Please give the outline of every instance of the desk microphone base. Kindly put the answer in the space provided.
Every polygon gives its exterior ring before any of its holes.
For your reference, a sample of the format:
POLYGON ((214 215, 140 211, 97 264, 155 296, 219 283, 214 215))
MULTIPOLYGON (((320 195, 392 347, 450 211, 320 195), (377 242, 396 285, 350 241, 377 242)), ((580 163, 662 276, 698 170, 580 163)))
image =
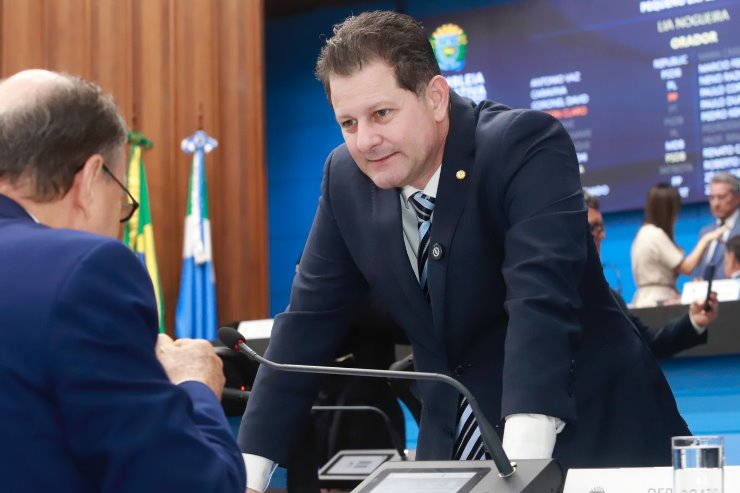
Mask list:
POLYGON ((493 461, 429 461, 407 462, 387 462, 380 466, 352 492, 355 493, 396 492, 411 493, 561 493, 564 482, 564 474, 562 468, 556 460, 512 460, 516 465, 516 472, 508 478, 500 477, 493 461))

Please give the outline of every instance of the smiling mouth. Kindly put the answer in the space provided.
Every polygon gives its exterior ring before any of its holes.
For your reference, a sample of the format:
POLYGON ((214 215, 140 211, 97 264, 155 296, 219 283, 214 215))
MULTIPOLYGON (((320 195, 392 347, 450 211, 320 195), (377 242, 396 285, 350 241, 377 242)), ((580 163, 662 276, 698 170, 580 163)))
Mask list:
POLYGON ((368 159, 368 162, 374 164, 379 164, 384 162, 395 155, 396 153, 394 152, 392 153, 387 155, 376 159, 368 159))

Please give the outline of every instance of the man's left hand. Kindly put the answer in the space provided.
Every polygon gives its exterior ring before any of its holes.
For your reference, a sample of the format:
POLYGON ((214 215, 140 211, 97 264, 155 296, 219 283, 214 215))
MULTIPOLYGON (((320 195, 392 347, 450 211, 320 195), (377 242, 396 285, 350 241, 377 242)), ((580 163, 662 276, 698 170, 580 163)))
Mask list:
POLYGON ((697 300, 692 303, 689 309, 689 314, 694 324, 702 327, 706 327, 717 319, 718 315, 719 306, 716 292, 712 291, 707 302, 709 306, 709 310, 705 310, 704 304, 705 304, 704 300, 697 300))

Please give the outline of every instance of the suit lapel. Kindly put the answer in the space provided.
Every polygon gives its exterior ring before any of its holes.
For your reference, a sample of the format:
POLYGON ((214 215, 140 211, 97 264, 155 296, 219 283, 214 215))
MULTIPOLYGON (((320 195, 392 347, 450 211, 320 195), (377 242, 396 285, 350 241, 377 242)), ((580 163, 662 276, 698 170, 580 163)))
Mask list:
POLYGON ((429 266, 429 292, 434 314, 434 328, 436 336, 443 339, 445 312, 445 291, 449 252, 458 222, 467 201, 469 185, 472 179, 473 164, 475 153, 475 131, 476 125, 475 110, 468 101, 461 98, 451 91, 450 129, 446 141, 431 231, 429 266), (434 257, 432 250, 435 245, 440 245, 443 250, 441 258, 434 257))
POLYGON ((379 265, 386 262, 396 278, 396 282, 406 299, 405 305, 415 313, 415 318, 420 322, 419 329, 428 333, 432 325, 431 310, 421 290, 407 254, 403 234, 403 229, 401 217, 401 205, 398 189, 379 189, 373 185, 373 217, 379 236, 380 254, 379 265))

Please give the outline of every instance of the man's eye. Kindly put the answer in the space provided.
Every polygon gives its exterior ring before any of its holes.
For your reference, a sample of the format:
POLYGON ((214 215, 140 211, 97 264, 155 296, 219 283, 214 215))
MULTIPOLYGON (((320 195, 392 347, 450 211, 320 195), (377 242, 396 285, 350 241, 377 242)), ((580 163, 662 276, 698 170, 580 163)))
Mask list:
POLYGON ((382 110, 378 110, 376 113, 379 117, 383 118, 389 115, 390 111, 391 110, 385 109, 380 109, 382 110))
POLYGON ((341 127, 344 129, 349 129, 355 125, 355 120, 346 120, 342 122, 341 123, 341 127))

